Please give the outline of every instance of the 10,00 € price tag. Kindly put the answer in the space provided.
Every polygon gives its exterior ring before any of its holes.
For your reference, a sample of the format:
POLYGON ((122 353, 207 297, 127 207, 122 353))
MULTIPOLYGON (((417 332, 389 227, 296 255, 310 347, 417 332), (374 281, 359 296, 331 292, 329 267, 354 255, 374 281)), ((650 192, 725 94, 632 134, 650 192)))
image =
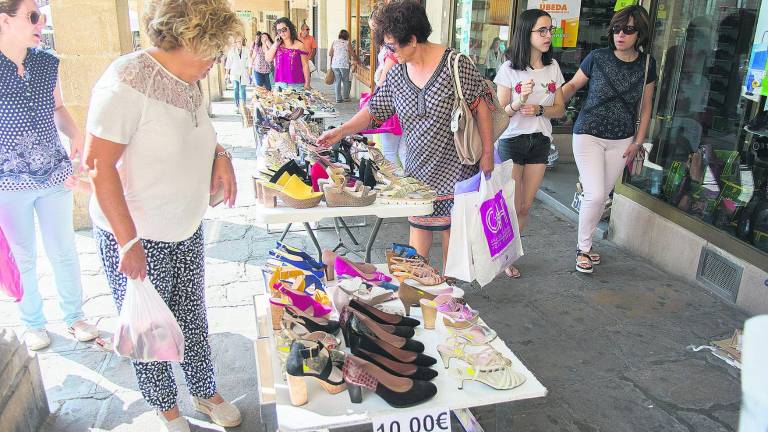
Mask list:
POLYGON ((415 412, 398 413, 387 416, 380 417, 373 420, 373 432, 451 432, 451 424, 450 411, 446 409, 436 408, 430 410, 426 410, 415 412))

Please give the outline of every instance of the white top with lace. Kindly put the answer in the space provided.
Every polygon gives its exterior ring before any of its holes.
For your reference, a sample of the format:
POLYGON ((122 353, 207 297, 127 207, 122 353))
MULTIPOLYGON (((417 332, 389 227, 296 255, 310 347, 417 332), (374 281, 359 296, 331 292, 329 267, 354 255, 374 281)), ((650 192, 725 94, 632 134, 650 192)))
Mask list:
MULTIPOLYGON (((211 173, 216 143, 216 135, 206 110, 198 83, 189 84, 176 77, 145 51, 138 51, 121 57, 113 62, 94 87, 87 120, 87 133, 126 146, 117 166, 128 207, 135 224, 140 238, 157 241, 178 242, 191 237, 200 225, 208 204, 211 173)), ((90 202, 90 212, 95 226, 113 232, 95 197, 90 202)))

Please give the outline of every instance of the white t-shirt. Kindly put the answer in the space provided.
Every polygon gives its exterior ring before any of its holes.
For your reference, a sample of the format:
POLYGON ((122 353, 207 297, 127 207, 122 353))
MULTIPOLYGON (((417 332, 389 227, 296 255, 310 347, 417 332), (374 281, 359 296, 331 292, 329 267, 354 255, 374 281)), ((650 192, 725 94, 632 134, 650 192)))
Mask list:
POLYGON ((232 47, 227 55, 225 65, 225 69, 229 70, 230 74, 230 79, 233 81, 238 81, 247 85, 249 76, 248 68, 251 62, 249 50, 243 46, 239 49, 232 47))
MULTIPOLYGON (((498 69, 494 81, 498 85, 512 89, 512 98, 509 103, 520 100, 520 95, 515 88, 529 79, 534 79, 534 86, 533 91, 528 97, 526 104, 541 105, 547 107, 553 105, 555 100, 555 90, 564 84, 564 78, 557 62, 554 58, 551 64, 541 69, 521 71, 511 69, 511 61, 505 61, 498 69)), ((509 125, 500 138, 510 138, 524 134, 541 133, 551 139, 552 135, 552 125, 550 119, 544 116, 528 117, 518 114, 510 118, 509 125)))
MULTIPOLYGON (((96 84, 92 93, 86 128, 92 135, 127 146, 117 165, 128 208, 140 238, 168 242, 178 242, 191 237, 200 225, 208 204, 210 183, 216 142, 216 134, 203 103, 202 95, 197 83, 189 84, 177 78, 143 50, 122 56, 115 60, 96 84)), ((95 226, 113 232, 95 197, 90 202, 90 213, 95 226)))

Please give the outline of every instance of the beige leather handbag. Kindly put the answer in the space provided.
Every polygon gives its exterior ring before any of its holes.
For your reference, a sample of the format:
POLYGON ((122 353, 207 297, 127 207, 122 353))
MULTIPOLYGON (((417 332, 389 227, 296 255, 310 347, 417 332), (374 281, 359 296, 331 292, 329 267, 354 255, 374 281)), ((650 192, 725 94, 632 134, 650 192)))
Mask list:
MULTIPOLYGON (((451 130, 454 134, 454 140, 461 164, 474 165, 480 161, 483 151, 483 144, 477 122, 463 94, 459 77, 459 60, 461 56, 466 57, 474 67, 474 63, 468 56, 454 51, 451 55, 452 59, 451 73, 454 86, 455 99, 451 119, 451 130)), ((483 80, 492 98, 493 106, 489 107, 491 111, 491 136, 493 143, 500 137, 509 124, 509 118, 501 106, 490 81, 483 80)))

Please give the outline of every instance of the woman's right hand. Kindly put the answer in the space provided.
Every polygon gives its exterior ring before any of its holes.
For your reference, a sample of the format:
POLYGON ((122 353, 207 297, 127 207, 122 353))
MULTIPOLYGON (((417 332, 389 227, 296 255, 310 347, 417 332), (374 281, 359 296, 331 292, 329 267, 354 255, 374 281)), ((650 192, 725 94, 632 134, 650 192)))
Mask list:
POLYGON ((534 81, 533 79, 529 79, 529 80, 523 83, 521 87, 521 99, 523 102, 527 101, 528 96, 532 94, 534 86, 534 81))
POLYGON ((147 261, 145 252, 140 241, 139 241, 130 248, 120 260, 118 270, 130 279, 138 279, 142 281, 147 277, 147 261))
POLYGON ((343 137, 342 127, 337 127, 326 131, 318 138, 317 142, 317 146, 328 147, 340 141, 343 137))

